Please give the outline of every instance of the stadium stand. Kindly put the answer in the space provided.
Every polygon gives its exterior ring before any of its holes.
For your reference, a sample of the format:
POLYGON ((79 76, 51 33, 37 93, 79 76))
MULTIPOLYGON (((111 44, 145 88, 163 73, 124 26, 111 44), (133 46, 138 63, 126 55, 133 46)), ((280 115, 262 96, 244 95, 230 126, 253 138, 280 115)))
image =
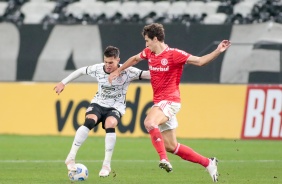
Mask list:
POLYGON ((148 23, 152 22, 194 24, 248 24, 271 21, 282 23, 282 0, 0 0, 0 22, 13 22, 18 25, 25 24, 95 24, 112 23, 116 24, 123 23, 148 23))
POLYGON ((41 0, 32 0, 34 1, 30 1, 23 4, 20 10, 23 14, 24 16, 23 23, 26 24, 40 24, 46 16, 52 13, 55 8, 56 4, 56 2, 47 1, 41 0))

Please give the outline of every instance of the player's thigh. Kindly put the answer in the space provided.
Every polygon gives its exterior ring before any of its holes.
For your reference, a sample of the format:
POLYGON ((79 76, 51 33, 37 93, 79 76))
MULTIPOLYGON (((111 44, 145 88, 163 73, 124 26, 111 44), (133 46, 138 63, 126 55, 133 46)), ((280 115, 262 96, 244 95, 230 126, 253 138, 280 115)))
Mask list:
POLYGON ((98 124, 100 120, 102 113, 101 115, 102 109, 101 109, 102 107, 101 106, 95 103, 91 103, 87 109, 85 115, 86 118, 90 118, 95 120, 96 124, 98 124))
POLYGON ((86 119, 94 119, 97 124, 98 117, 94 114, 87 114, 86 117, 86 119))
POLYGON ((145 125, 148 124, 153 124, 158 126, 159 125, 169 120, 168 119, 168 118, 159 107, 155 106, 151 108, 147 115, 145 119, 145 125))
POLYGON ((169 130, 168 130, 161 132, 163 137, 164 142, 166 150, 169 152, 173 152, 177 145, 177 141, 175 129, 171 129, 169 130))

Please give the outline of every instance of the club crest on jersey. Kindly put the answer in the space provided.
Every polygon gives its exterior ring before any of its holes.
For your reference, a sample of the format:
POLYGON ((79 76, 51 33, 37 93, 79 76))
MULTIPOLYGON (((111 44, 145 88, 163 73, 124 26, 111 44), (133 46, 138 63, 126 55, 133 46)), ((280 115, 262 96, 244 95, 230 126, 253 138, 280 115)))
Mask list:
POLYGON ((116 80, 118 83, 122 83, 123 82, 123 78, 120 76, 116 78, 116 80))
POLYGON ((161 64, 165 66, 166 65, 168 64, 168 60, 165 58, 164 57, 161 61, 161 64))

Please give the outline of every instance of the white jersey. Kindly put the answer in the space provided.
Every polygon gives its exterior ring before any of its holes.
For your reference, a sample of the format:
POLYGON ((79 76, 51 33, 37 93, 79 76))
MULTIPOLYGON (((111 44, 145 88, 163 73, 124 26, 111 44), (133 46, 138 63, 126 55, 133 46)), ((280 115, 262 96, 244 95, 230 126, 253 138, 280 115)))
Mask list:
POLYGON ((108 80, 109 75, 110 74, 105 72, 104 67, 104 63, 100 63, 102 64, 97 64, 87 67, 86 72, 86 74, 90 75, 92 77, 96 78, 98 82, 98 91, 94 97, 91 101, 91 103, 96 103, 104 107, 112 107, 118 110, 122 115, 125 114, 126 102, 126 95, 128 87, 131 81, 139 79, 141 80, 141 78, 142 70, 140 70, 134 67, 130 67, 122 71, 119 77, 112 81, 111 85, 108 80))

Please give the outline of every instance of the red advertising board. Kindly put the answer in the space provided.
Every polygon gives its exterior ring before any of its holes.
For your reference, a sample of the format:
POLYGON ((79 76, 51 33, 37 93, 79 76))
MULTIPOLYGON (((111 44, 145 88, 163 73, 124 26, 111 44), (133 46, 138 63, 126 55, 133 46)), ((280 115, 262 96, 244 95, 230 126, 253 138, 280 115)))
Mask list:
POLYGON ((282 85, 249 85, 247 88, 246 101, 244 115, 242 130, 241 137, 243 139, 265 139, 282 140, 282 125, 281 121, 282 101, 282 85))

